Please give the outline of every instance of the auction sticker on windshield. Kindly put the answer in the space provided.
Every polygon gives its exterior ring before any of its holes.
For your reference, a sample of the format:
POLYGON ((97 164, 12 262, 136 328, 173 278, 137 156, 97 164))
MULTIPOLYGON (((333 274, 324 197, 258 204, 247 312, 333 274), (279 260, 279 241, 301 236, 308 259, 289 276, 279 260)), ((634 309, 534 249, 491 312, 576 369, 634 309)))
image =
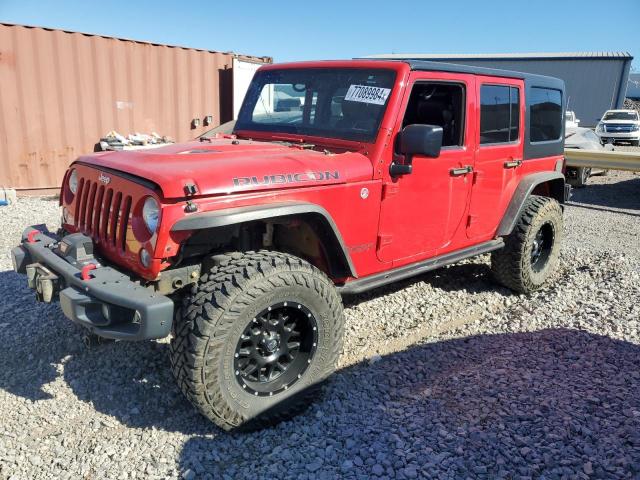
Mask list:
POLYGON ((380 105, 384 105, 391 89, 385 88, 361 85, 350 85, 344 99, 346 101, 350 101, 367 103, 380 105))

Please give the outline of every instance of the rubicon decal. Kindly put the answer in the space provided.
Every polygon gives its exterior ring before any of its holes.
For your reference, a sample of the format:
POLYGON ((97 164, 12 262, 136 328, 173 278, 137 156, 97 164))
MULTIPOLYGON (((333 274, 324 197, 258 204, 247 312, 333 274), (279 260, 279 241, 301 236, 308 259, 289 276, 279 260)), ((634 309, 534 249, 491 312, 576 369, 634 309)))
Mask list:
POLYGON ((246 177, 237 177, 233 178, 233 183, 235 187, 268 185, 307 182, 340 179, 339 171, 326 171, 324 172, 316 172, 294 173, 283 174, 265 175, 260 177, 256 176, 246 177))

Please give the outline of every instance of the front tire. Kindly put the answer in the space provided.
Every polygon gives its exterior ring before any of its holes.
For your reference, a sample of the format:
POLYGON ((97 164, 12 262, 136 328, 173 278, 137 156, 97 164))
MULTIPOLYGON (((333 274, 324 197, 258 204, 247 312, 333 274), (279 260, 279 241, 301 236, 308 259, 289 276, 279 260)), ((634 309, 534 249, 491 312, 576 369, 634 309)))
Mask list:
POLYGON ((303 411, 317 397, 323 381, 333 372, 342 347, 344 323, 341 299, 332 283, 324 274, 302 259, 281 252, 259 251, 218 256, 214 267, 204 274, 187 299, 175 326, 170 348, 172 370, 181 390, 203 415, 225 430, 251 430, 278 423, 303 411))
POLYGON ((557 264, 563 237, 563 224, 562 209, 556 200, 542 196, 531 195, 527 200, 517 223, 512 233, 505 237, 505 248, 492 252, 491 261, 491 266, 494 277, 499 283, 519 293, 529 293, 542 288, 554 272, 557 264))

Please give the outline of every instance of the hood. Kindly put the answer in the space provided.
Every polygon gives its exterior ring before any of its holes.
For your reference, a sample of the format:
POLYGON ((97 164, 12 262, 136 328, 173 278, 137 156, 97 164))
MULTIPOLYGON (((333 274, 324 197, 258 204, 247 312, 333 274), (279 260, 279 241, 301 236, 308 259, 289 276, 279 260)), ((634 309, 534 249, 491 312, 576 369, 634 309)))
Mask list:
POLYGON ((279 143, 223 138, 204 142, 196 141, 143 150, 102 152, 80 157, 77 161, 93 166, 98 169, 102 168, 120 171, 149 180, 160 187, 165 198, 185 198, 185 186, 191 184, 196 186, 198 195, 211 195, 306 186, 313 186, 370 180, 374 174, 371 162, 366 156, 356 152, 349 152, 336 154, 319 152, 279 143))

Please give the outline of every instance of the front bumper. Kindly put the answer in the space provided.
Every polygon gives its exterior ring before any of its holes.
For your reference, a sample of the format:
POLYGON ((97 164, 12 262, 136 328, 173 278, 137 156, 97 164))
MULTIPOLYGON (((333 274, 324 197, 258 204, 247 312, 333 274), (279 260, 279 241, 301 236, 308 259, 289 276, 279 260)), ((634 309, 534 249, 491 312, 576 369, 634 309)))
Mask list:
POLYGON ((82 234, 72 234, 62 238, 46 230, 44 226, 28 227, 24 232, 21 245, 14 248, 11 252, 14 270, 19 273, 26 273, 29 286, 34 289, 38 300, 49 302, 58 298, 65 315, 74 322, 87 328, 93 333, 106 338, 126 340, 141 340, 163 338, 171 332, 174 305, 171 299, 132 281, 130 277, 111 267, 101 265, 93 255, 93 241, 82 234))

